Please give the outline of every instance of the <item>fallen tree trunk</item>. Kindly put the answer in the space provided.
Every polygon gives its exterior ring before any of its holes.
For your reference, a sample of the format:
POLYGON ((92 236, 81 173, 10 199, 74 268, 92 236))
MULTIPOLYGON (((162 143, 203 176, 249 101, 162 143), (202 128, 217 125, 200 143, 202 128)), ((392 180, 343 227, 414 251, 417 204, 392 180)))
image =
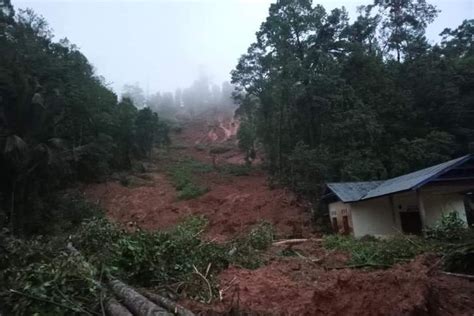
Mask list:
POLYGON ((448 272, 444 271, 440 271, 442 274, 450 276, 455 277, 466 279, 472 281, 474 281, 474 275, 470 275, 457 273, 448 272))
POLYGON ((142 292, 144 296, 160 306, 161 306, 179 316, 194 316, 195 314, 189 310, 180 305, 173 301, 160 295, 144 290, 142 292))
POLYGON ((152 302, 145 297, 129 286, 118 280, 112 278, 108 283, 112 291, 120 300, 133 314, 143 316, 172 316, 173 314, 152 302))
POLYGON ((113 298, 110 298, 105 304, 105 310, 108 316, 133 316, 127 308, 119 303, 118 301, 113 298))
POLYGON ((323 240, 321 239, 286 239, 288 240, 283 240, 277 241, 272 244, 273 246, 292 245, 299 244, 310 241, 319 242, 323 240))

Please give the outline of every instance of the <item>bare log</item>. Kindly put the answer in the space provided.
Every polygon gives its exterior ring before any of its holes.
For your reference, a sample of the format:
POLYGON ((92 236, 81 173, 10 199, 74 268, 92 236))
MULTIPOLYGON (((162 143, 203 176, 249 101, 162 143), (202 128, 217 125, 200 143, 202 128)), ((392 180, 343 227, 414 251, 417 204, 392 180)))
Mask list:
POLYGON ((440 271, 442 274, 455 277, 466 279, 472 281, 474 281, 474 275, 469 275, 465 274, 455 273, 450 272, 440 271))
POLYGON ((108 316, 133 316, 128 309, 113 298, 110 298, 105 304, 105 310, 108 316))
POLYGON ((283 240, 275 242, 271 245, 276 246, 291 245, 300 244, 311 240, 309 239, 286 239, 288 240, 283 240))
POLYGON ((114 293, 121 301, 133 314, 143 316, 171 316, 173 315, 166 310, 158 306, 129 286, 118 280, 114 279, 108 282, 111 289, 114 293))
POLYGON ((195 314, 189 310, 173 301, 160 295, 144 290, 140 292, 142 292, 145 297, 146 297, 156 304, 165 308, 169 311, 173 312, 175 315, 182 316, 194 316, 195 314))

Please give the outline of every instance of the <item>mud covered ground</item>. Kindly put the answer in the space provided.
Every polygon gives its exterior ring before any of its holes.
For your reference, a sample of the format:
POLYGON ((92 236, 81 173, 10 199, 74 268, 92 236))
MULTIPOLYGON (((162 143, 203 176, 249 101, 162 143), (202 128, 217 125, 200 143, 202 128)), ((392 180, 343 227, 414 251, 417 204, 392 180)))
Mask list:
POLYGON ((217 171, 213 171, 202 175, 198 181, 209 188, 209 192, 198 198, 180 202, 167 173, 167 165, 185 156, 210 164, 214 163, 218 166, 243 163, 243 155, 237 149, 235 138, 238 122, 224 116, 219 116, 211 120, 199 120, 188 122, 181 133, 173 136, 173 146, 168 153, 156 153, 145 167, 145 171, 131 176, 131 185, 125 186, 117 180, 87 186, 84 190, 89 198, 102 204, 112 220, 146 229, 162 229, 171 227, 188 215, 204 215, 209 221, 209 227, 205 234, 206 238, 223 241, 245 232, 252 226, 263 220, 274 223, 278 238, 310 238, 309 242, 291 247, 292 256, 285 256, 286 247, 271 247, 266 256, 266 265, 254 270, 231 266, 219 276, 221 299, 207 305, 187 300, 182 303, 200 314, 208 315, 225 314, 278 315, 474 315, 474 282, 447 276, 440 273, 436 265, 437 258, 424 255, 411 262, 385 270, 368 270, 344 268, 348 258, 346 254, 326 251, 318 240, 319 234, 312 229, 308 205, 283 188, 270 189, 265 173, 258 169, 245 176, 234 176, 217 171), (213 159, 205 148, 216 144, 233 147, 229 151, 213 159))

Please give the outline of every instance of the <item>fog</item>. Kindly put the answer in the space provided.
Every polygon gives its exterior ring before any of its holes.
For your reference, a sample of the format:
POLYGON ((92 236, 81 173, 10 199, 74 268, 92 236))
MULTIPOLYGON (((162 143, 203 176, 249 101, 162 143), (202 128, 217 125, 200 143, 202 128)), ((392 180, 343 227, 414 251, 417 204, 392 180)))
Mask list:
MULTIPOLYGON (((169 91, 174 93, 176 89, 191 87, 197 78, 205 76, 207 80, 220 86, 222 82, 230 80, 230 72, 236 64, 239 57, 254 40, 256 32, 261 22, 266 18, 269 5, 275 1, 263 0, 252 0, 242 1, 232 0, 208 1, 204 0, 188 1, 144 1, 137 0, 121 1, 111 0, 95 1, 73 0, 54 1, 48 0, 37 0, 33 1, 12 1, 16 8, 31 8, 45 17, 54 31, 57 40, 66 36, 72 43, 77 45, 95 67, 97 74, 101 75, 115 92, 121 93, 125 84, 138 84, 147 96, 151 96, 158 91, 169 91)), ((436 21, 428 28, 427 35, 432 42, 439 40, 438 34, 446 27, 456 27, 465 19, 474 16, 474 0, 430 0, 442 11, 436 21)), ((344 5, 352 17, 356 16, 356 5, 372 2, 361 0, 320 0, 313 3, 321 3, 327 10, 344 5)))

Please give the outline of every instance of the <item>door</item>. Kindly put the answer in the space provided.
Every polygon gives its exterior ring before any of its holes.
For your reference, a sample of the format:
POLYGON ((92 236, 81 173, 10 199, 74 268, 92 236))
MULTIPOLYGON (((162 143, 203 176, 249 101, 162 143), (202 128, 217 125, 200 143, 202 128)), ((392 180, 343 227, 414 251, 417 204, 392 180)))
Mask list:
POLYGON ((474 196, 471 191, 470 193, 466 194, 464 198, 465 211, 466 215, 467 222, 469 227, 472 227, 474 224, 474 196))
POLYGON ((348 216, 343 216, 343 234, 348 235, 351 233, 351 230, 349 225, 348 216))
POLYGON ((339 231, 337 217, 332 217, 332 225, 334 232, 338 233, 339 231))
POLYGON ((418 211, 413 211, 409 212, 399 212, 400 216, 402 229, 404 233, 411 234, 421 234, 422 232, 422 226, 421 219, 420 215, 418 211))

